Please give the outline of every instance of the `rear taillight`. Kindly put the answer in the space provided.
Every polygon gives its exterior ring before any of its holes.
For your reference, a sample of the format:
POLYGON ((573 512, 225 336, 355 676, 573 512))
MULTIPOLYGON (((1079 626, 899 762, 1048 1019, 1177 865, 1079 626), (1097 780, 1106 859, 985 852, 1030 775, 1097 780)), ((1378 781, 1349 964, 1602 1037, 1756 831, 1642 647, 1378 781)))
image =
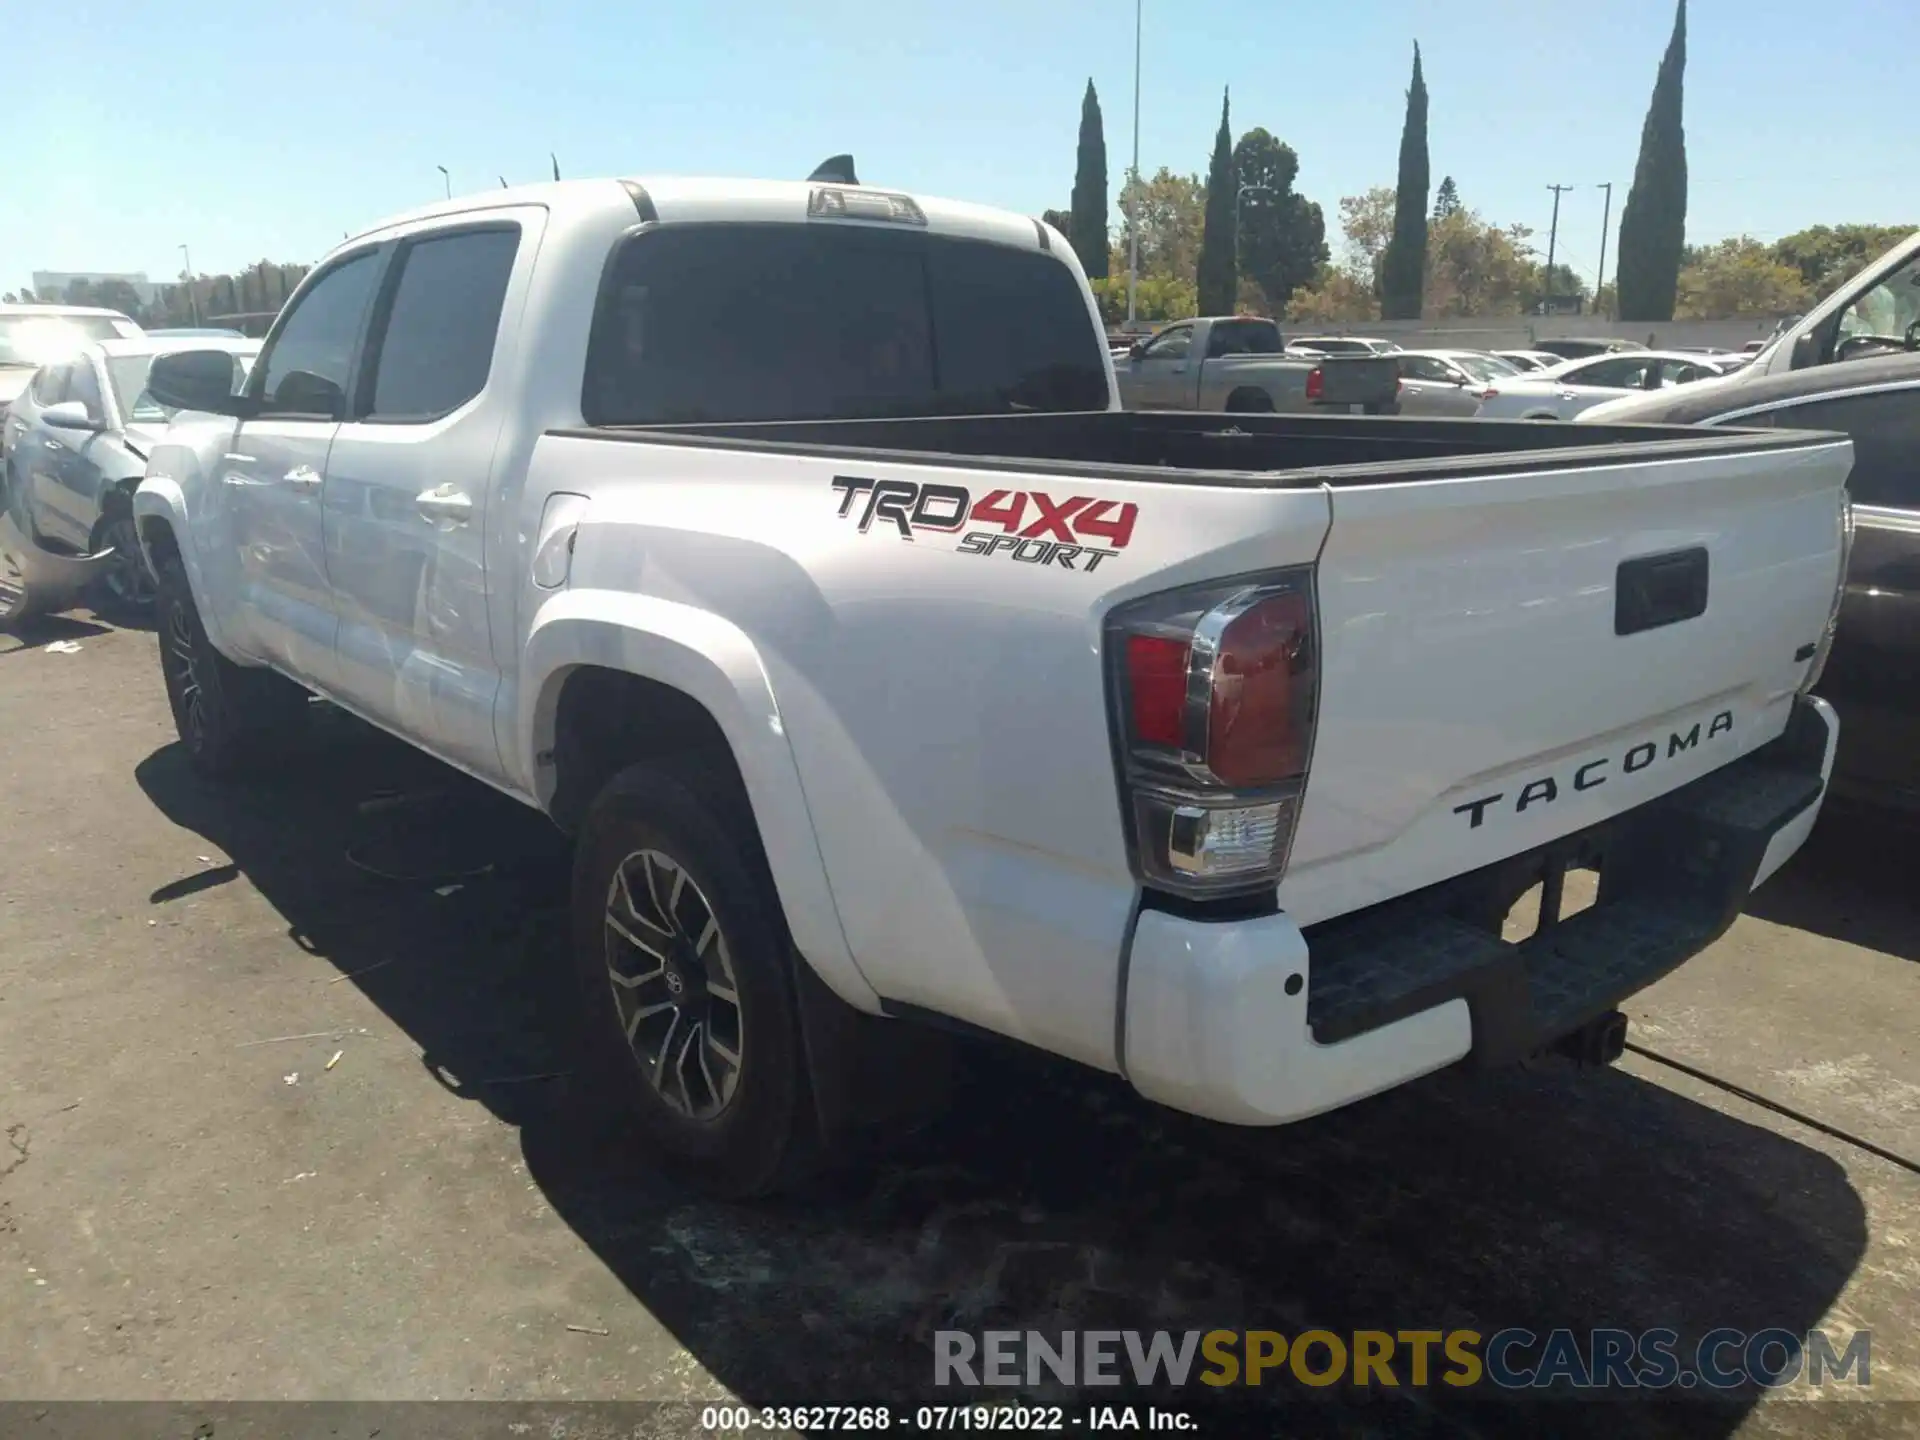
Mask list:
POLYGON ((1305 398, 1310 401, 1319 401, 1324 397, 1325 380, 1323 370, 1317 366, 1308 373, 1305 383, 1305 398))
POLYGON ((1106 624, 1122 784, 1136 871, 1152 888, 1195 899, 1272 890, 1284 872, 1310 759, 1316 704, 1315 644, 1311 570, 1300 568, 1156 595, 1118 608, 1106 624))
POLYGON ((1850 499, 1844 501, 1841 520, 1839 571, 1827 623, 1805 676, 1799 688, 1799 694, 1807 694, 1818 682, 1828 661, 1835 639, 1846 588, 1847 575, 1854 541, 1855 523, 1852 504, 1850 499))

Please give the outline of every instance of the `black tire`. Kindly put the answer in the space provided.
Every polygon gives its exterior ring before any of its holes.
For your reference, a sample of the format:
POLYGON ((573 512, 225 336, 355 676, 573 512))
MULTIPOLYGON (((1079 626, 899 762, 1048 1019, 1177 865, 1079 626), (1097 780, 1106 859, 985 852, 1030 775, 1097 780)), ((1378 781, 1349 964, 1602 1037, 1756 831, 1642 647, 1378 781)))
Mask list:
POLYGON ((819 1152, 794 989, 791 944, 771 880, 743 804, 696 759, 672 764, 640 764, 618 773, 590 806, 577 843, 572 894, 574 965, 583 1031, 583 1059, 595 1092, 612 1100, 655 1152, 687 1178, 715 1193, 741 1198, 792 1188, 813 1172, 819 1152))
POLYGON ((157 598, 157 579, 148 565, 139 545, 134 518, 128 509, 100 522, 91 547, 93 554, 110 547, 115 553, 114 564, 100 582, 101 590, 111 609, 122 613, 145 615, 153 611, 157 598))
POLYGON ((178 734, 196 770, 212 778, 225 778, 248 772, 284 748, 304 730, 308 698, 304 690, 269 670, 239 666, 218 652, 207 637, 178 556, 160 559, 157 569, 156 606, 163 676, 178 734))
POLYGON ((1271 397, 1266 391, 1242 389, 1231 394, 1225 407, 1225 413, 1274 413, 1274 405, 1271 397))

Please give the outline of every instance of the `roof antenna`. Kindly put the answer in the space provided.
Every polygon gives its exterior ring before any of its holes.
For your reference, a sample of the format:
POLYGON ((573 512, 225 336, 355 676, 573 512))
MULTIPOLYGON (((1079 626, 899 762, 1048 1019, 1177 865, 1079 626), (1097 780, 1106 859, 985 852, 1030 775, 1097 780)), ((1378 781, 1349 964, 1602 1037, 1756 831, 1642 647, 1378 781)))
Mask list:
POLYGON ((850 154, 841 154, 830 157, 819 165, 807 179, 811 182, 822 182, 858 185, 853 158, 850 154))
POLYGON ((557 182, 561 179, 560 171, 557 161, 557 156, 550 152, 550 159, 552 162, 552 172, 553 180, 557 182))
POLYGON ((510 188, 504 176, 503 175, 499 177, 502 188, 510 188))

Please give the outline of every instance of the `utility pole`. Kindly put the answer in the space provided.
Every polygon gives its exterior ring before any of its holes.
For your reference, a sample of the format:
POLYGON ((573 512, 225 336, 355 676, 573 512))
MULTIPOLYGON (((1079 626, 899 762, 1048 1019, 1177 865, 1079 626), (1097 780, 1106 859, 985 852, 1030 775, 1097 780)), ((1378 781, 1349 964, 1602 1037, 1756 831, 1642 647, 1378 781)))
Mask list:
POLYGON ((1612 182, 1603 182, 1596 188, 1602 188, 1604 192, 1602 235, 1600 245, 1600 255, 1595 284, 1595 303, 1597 311, 1604 278, 1605 255, 1608 236, 1612 182))
POLYGON ((450 175, 447 169, 444 165, 436 165, 436 169, 443 175, 443 180, 445 187, 445 197, 450 200, 451 195, 450 186, 450 175))
POLYGON ((1133 142, 1130 191, 1133 195, 1128 207, 1129 253, 1127 324, 1130 330, 1136 319, 1136 301, 1138 257, 1139 150, 1141 50, 1142 14, 1143 0, 1136 0, 1136 46, 1133 107, 1133 142))
POLYGON ((1550 231, 1549 250, 1545 275, 1543 313, 1550 313, 1553 295, 1558 213, 1561 193, 1578 187, 1555 184, 1547 187, 1555 193, 1550 231))

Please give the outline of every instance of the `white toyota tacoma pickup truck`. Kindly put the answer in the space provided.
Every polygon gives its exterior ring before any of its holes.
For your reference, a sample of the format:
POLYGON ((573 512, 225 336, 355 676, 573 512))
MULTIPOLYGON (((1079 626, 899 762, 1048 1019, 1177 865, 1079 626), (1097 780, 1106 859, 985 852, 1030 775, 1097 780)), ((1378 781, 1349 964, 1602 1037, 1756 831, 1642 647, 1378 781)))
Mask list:
POLYGON ((573 946, 590 1060, 661 1153, 734 1192, 779 1185, 869 1098, 903 1088, 927 1021, 1012 1038, 1122 1076, 1145 1097, 1222 1121, 1266 1126, 1329 1110, 1458 1062, 1499 1063, 1560 1043, 1617 1054, 1620 1002, 1711 942, 1814 825, 1835 746, 1835 716, 1808 692, 1824 659, 1845 561, 1850 443, 1825 434, 1121 411, 1095 305, 1069 245, 1033 219, 852 184, 665 180, 562 183, 444 203, 388 222, 330 253, 285 305, 240 396, 225 353, 157 359, 148 386, 184 414, 153 453, 134 508, 160 584, 163 675, 182 741, 210 776, 265 759, 317 694, 542 811, 576 839, 573 946), (1502 917, 1537 885, 1543 908, 1530 939, 1503 939, 1502 917), (1564 875, 1597 868, 1598 901, 1571 914, 1564 875))

